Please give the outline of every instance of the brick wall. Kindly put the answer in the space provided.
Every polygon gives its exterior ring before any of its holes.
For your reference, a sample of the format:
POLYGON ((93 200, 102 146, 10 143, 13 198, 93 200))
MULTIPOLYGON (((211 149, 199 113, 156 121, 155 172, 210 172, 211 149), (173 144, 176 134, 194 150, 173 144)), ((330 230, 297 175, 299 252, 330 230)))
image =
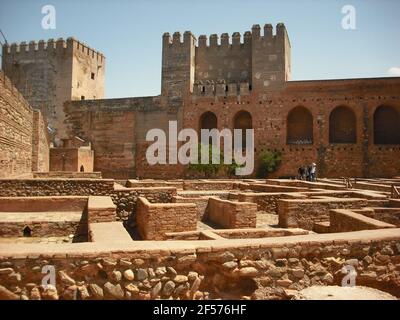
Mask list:
POLYGON ((390 228, 395 228, 396 226, 365 216, 362 214, 354 212, 350 210, 330 210, 330 221, 329 232, 335 233, 336 232, 346 232, 362 230, 368 230, 390 228))
POLYGON ((0 179, 0 194, 5 197, 28 196, 50 196, 73 195, 88 196, 92 195, 97 196, 110 196, 117 207, 117 220, 121 220, 125 221, 129 219, 135 219, 136 205, 137 198, 140 196, 146 197, 151 203, 168 203, 172 202, 172 197, 176 195, 176 188, 168 187, 138 188, 114 188, 114 180, 108 179, 70 179, 58 178, 38 179, 0 179))
POLYGON ((49 147, 46 124, 39 112, 32 109, 27 102, 12 84, 2 71, 0 73, 0 108, 1 112, 0 123, 0 178, 7 177, 30 176, 32 170, 39 171, 48 171, 49 163, 49 157, 48 153, 49 147))
POLYGON ((155 204, 151 204, 145 197, 139 197, 137 205, 136 220, 139 233, 144 240, 162 240, 166 238, 165 233, 170 232, 191 231, 196 230, 197 224, 197 208, 195 204, 191 203, 155 204))
POLYGON ((48 132, 47 126, 47 122, 39 111, 35 110, 33 113, 33 123, 32 146, 32 171, 39 172, 49 172, 49 165, 50 151, 49 147, 50 143, 50 138, 48 132))
POLYGON ((278 204, 279 226, 285 228, 302 228, 308 230, 313 230, 315 222, 324 222, 329 221, 329 211, 332 209, 359 209, 367 206, 367 201, 364 199, 350 198, 337 199, 331 198, 325 199, 290 199, 278 200, 278 204))
POLYGON ((241 202, 235 202, 226 200, 222 200, 217 198, 211 197, 209 200, 208 205, 206 211, 206 219, 210 220, 211 222, 215 223, 224 228, 232 229, 237 228, 256 228, 257 210, 257 204, 253 203, 241 202))

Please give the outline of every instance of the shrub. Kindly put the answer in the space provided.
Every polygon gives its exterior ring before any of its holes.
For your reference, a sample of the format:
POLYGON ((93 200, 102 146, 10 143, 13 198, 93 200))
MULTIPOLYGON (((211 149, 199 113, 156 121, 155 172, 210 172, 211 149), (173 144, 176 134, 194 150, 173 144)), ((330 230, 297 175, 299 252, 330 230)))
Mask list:
POLYGON ((266 152, 262 152, 259 158, 260 161, 258 169, 257 176, 259 178, 266 178, 268 174, 276 171, 281 163, 282 157, 281 152, 277 151, 264 151, 266 152))

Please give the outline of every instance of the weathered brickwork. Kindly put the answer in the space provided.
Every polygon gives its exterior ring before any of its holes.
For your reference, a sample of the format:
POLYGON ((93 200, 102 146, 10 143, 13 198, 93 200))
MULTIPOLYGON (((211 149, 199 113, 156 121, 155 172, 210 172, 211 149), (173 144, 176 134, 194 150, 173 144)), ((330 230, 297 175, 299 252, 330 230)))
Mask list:
POLYGON ((117 207, 117 220, 127 221, 128 219, 135 220, 136 202, 139 196, 146 197, 151 203, 168 203, 172 202, 172 198, 176 195, 176 188, 167 187, 149 188, 114 188, 114 180, 108 179, 43 179, 38 178, 34 179, 20 179, 16 180, 6 179, 0 179, 0 192, 3 197, 30 196, 68 196, 72 195, 81 196, 110 196, 117 207))
POLYGON ((46 42, 42 40, 36 43, 32 41, 28 44, 24 42, 19 44, 3 45, 2 69, 30 104, 34 108, 42 111, 49 124, 56 132, 55 136, 59 139, 66 138, 64 123, 63 103, 70 100, 91 99, 103 99, 104 89, 105 59, 103 55, 71 37, 66 40, 60 39, 55 41, 51 39, 46 42))
POLYGON ((197 130, 214 126, 218 129, 253 128, 255 133, 256 170, 259 156, 263 151, 278 151, 282 153, 282 164, 272 176, 279 177, 295 176, 300 165, 316 162, 319 177, 353 176, 358 177, 390 177, 398 174, 400 167, 400 138, 396 129, 400 124, 400 80, 396 78, 302 81, 290 81, 290 45, 285 26, 279 23, 274 34, 272 26, 266 25, 262 34, 260 26, 253 26, 252 31, 246 32, 242 42, 240 34, 234 32, 231 43, 227 34, 223 34, 219 43, 217 34, 210 36, 208 44, 206 36, 200 36, 198 40, 189 32, 181 33, 164 34, 163 39, 162 85, 161 96, 146 98, 113 99, 97 101, 82 101, 70 103, 66 109, 68 126, 70 134, 83 136, 92 141, 96 155, 94 170, 104 171, 106 177, 159 178, 196 177, 181 165, 149 165, 146 158, 146 151, 151 142, 145 142, 145 133, 154 128, 168 129, 168 120, 176 120, 179 128, 191 128, 197 130), (215 122, 209 124, 209 118, 202 118, 207 113, 213 115, 215 122))
POLYGON ((49 155, 48 157, 49 145, 46 123, 41 116, 40 112, 34 111, 1 70, 0 75, 0 178, 6 177, 29 176, 32 171, 48 171, 49 163, 49 155))
POLYGON ((278 205, 279 225, 285 228, 302 228, 308 230, 313 230, 315 222, 320 222, 329 221, 329 211, 332 209, 349 209, 353 208, 358 209, 367 206, 367 201, 362 199, 353 198, 343 199, 328 198, 326 199, 286 199, 278 201, 278 205))
POLYGON ((237 228, 256 228, 256 220, 257 206, 255 203, 241 202, 235 202, 226 200, 222 200, 217 198, 211 197, 208 202, 205 215, 210 221, 224 228, 232 229, 237 228))
POLYGON ((195 204, 191 203, 186 204, 180 203, 153 204, 143 197, 139 197, 137 205, 136 218, 137 225, 140 236, 145 240, 162 240, 166 238, 165 233, 171 232, 188 231, 196 230, 197 222, 197 208, 195 204))

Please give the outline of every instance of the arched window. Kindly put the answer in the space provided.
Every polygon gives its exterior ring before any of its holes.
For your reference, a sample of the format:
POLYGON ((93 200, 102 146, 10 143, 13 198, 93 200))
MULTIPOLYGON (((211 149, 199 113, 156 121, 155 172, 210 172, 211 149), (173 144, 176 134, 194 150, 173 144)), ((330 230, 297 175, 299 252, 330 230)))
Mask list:
POLYGON ((350 108, 343 106, 339 106, 334 109, 331 113, 329 119, 329 143, 356 143, 356 117, 354 113, 350 108))
POLYGON ((394 108, 390 106, 380 106, 375 110, 374 117, 374 144, 400 144, 400 118, 399 111, 394 108))
MULTIPOLYGON (((200 118, 199 131, 199 141, 201 138, 201 129, 205 129, 209 130, 213 129, 217 129, 217 119, 216 115, 212 112, 208 111, 208 112, 203 113, 200 118)), ((212 142, 211 136, 208 143, 211 144, 212 142)))
POLYGON ((84 167, 85 166, 81 165, 80 170, 80 172, 84 172, 84 167))
POLYGON ((203 113, 200 118, 200 129, 213 129, 217 128, 217 119, 216 115, 212 112, 208 112, 210 111, 203 113))
POLYGON ((235 115, 234 120, 234 129, 241 129, 242 131, 242 148, 246 148, 246 129, 251 129, 253 128, 252 123, 252 117, 250 113, 246 111, 240 111, 235 115))
POLYGON ((291 110, 288 115, 287 120, 287 144, 313 144, 313 117, 310 111, 302 106, 298 106, 291 110))

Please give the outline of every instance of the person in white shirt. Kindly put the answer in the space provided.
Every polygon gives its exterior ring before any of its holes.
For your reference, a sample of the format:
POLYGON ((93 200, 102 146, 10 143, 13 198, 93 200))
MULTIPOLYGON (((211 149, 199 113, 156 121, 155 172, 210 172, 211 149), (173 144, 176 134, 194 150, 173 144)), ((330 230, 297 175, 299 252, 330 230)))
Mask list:
POLYGON ((316 180, 316 164, 314 163, 312 163, 310 173, 310 177, 312 182, 315 182, 316 180))

